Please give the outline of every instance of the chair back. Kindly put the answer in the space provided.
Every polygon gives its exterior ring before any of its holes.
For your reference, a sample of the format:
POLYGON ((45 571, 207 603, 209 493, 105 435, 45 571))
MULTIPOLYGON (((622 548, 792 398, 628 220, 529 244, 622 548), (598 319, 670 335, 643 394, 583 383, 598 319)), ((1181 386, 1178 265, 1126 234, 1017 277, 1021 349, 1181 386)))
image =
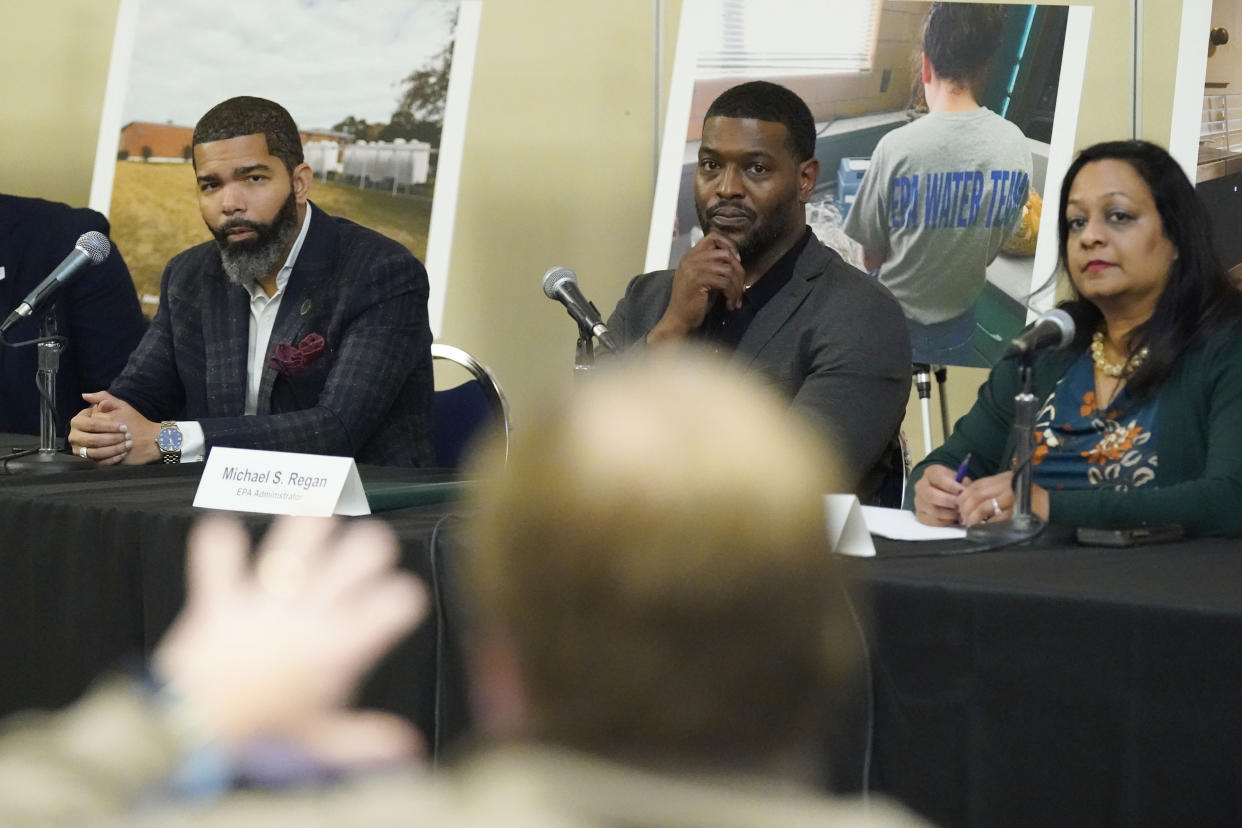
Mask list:
POLYGON ((435 342, 431 347, 433 360, 443 360, 458 365, 469 373, 473 378, 455 387, 436 391, 433 400, 432 420, 433 424, 433 445, 436 466, 444 468, 458 468, 469 444, 485 428, 499 428, 503 430, 507 457, 510 428, 510 421, 507 401, 492 372, 475 358, 460 348, 435 342))
POLYGON ((910 461, 908 444, 903 430, 899 430, 897 434, 886 450, 888 467, 878 489, 874 495, 870 505, 892 508, 901 508, 904 504, 907 483, 910 467, 910 461))

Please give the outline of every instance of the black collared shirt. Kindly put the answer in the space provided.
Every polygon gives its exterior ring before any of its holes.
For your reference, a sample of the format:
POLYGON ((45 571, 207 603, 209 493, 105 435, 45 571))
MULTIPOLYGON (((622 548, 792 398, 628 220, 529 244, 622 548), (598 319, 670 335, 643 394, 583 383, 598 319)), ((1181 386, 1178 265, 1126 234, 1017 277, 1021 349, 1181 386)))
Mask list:
POLYGON ((717 297, 697 332, 698 337, 722 350, 734 350, 757 314, 791 279, 796 262, 812 235, 811 229, 806 227, 803 234, 785 254, 760 278, 751 285, 743 294, 741 307, 734 311, 728 311, 722 298, 717 297))

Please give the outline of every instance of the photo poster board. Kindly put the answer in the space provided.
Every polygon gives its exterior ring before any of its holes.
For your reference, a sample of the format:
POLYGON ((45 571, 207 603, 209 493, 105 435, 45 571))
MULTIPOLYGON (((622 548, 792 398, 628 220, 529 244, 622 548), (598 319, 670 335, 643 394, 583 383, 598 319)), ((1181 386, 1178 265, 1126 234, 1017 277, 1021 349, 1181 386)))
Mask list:
POLYGON ((1192 182, 1210 218, 1213 247, 1219 261, 1235 280, 1242 281, 1242 233, 1237 232, 1238 217, 1242 215, 1242 130, 1238 129, 1242 112, 1242 56, 1238 52, 1238 24, 1242 17, 1242 0, 1184 0, 1181 11, 1181 25, 1168 149, 1192 182), (1229 33, 1229 42, 1213 46, 1204 32, 1229 33))
MULTIPOLYGON (((1208 76, 1209 40, 1203 33, 1210 31, 1218 14, 1226 21, 1234 18, 1229 12, 1237 8, 1239 0, 1209 0, 1183 0, 1169 144, 1169 152, 1179 163, 1191 181, 1195 182, 1199 158, 1201 131, 1208 145, 1218 149, 1228 149, 1227 106, 1209 111, 1206 100, 1209 92, 1219 92, 1221 98, 1226 98, 1230 88, 1213 84, 1213 89, 1208 89, 1205 83, 1216 79, 1208 76), (1216 131, 1210 128, 1222 120, 1225 124, 1225 141, 1218 140, 1216 131)), ((1221 69, 1221 81, 1230 75, 1227 69, 1221 69)), ((1228 60, 1222 51, 1221 60, 1228 60)), ((1234 46, 1232 41, 1225 49, 1234 46)))
POLYGON ((305 157, 314 173, 310 199, 327 213, 355 221, 400 242, 425 264, 430 284, 428 310, 433 336, 441 330, 466 120, 482 4, 479 0, 369 0, 364 4, 335 0, 268 0, 235 8, 209 0, 120 0, 89 206, 109 216, 113 239, 126 259, 147 315, 155 313, 162 270, 174 254, 211 238, 199 212, 190 155, 194 123, 213 105, 238 94, 269 98, 287 108, 302 132, 305 157))
MULTIPOLYGON (((783 32, 791 31, 789 21, 800 21, 798 28, 821 34, 847 27, 821 25, 822 20, 844 20, 866 5, 858 0, 686 0, 683 6, 661 151, 645 269, 672 268, 701 236, 692 193, 702 119, 712 100, 727 88, 749 80, 764 79, 787 86, 808 102, 816 121, 820 176, 806 216, 817 237, 861 270, 862 248, 842 232, 841 201, 852 183, 844 173, 869 159, 881 136, 918 116, 912 107, 920 87, 921 23, 930 3, 875 0, 872 20, 854 27, 856 42, 826 45, 832 55, 861 62, 852 68, 833 66, 814 72, 791 67, 757 72, 752 65, 736 71, 721 71, 721 38, 730 37, 733 58, 744 64, 752 46, 750 32, 763 28, 752 23, 765 18, 783 22, 783 32), (719 22, 726 12, 734 16, 733 29, 719 22)), ((982 87, 981 103, 1020 126, 1032 151, 1031 184, 1047 204, 1057 205, 1060 180, 1072 158, 1092 14, 1090 7, 1039 4, 1005 6, 1005 30, 982 87)), ((975 302, 976 326, 963 358, 951 364, 990 366, 1007 342, 1036 315, 1052 306, 1057 265, 1055 221, 1039 225, 1033 254, 1000 254, 987 269, 985 285, 975 302)), ((758 41, 754 51, 768 57, 775 46, 758 41)))

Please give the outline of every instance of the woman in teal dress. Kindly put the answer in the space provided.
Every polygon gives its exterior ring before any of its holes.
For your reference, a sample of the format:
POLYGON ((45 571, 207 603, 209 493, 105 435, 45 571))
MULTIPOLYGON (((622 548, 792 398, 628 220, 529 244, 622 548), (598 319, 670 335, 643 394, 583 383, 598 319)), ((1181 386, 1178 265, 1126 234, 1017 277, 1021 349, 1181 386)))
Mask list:
MULTIPOLYGON (((1066 525, 1117 528, 1146 524, 1179 523, 1192 535, 1242 535, 1242 294, 1218 263, 1212 249, 1206 212, 1181 168, 1163 149, 1141 140, 1097 144, 1080 153, 1063 181, 1057 218, 1060 258, 1076 296, 1066 307, 1080 322, 1074 344, 1066 350, 1039 354, 1035 361, 1035 394, 1042 404, 1036 418, 1032 508, 1043 519, 1066 525)), ((956 425, 948 440, 916 467, 911 476, 914 509, 920 521, 933 525, 970 524, 1009 518, 1013 510, 1011 425, 1018 380, 1015 358, 996 364, 971 410, 956 425), (956 483, 955 471, 967 459, 967 477, 956 483)))

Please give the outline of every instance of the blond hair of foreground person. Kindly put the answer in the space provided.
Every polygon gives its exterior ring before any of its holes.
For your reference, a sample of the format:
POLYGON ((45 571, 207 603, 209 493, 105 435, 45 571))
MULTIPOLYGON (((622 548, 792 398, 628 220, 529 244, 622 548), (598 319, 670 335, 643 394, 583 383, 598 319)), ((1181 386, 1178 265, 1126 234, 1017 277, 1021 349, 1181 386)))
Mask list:
MULTIPOLYGON (((473 468, 479 480, 454 564, 462 586, 471 687, 480 739, 449 770, 433 775, 408 765, 314 789, 234 793, 212 800, 132 809, 139 789, 171 772, 178 758, 169 724, 122 680, 105 686, 65 713, 29 720, 0 741, 0 816, 39 818, 15 802, 39 799, 66 822, 89 825, 101 812, 128 824, 286 825, 735 826, 907 825, 915 820, 890 805, 832 799, 811 787, 831 703, 854 659, 851 622, 825 534, 821 494, 833 487, 833 462, 812 428, 748 379, 719 365, 686 358, 653 360, 603 373, 517 432, 507 464, 498 445, 485 450, 473 468), (10 798, 9 770, 24 763, 45 795, 10 798), (74 802, 81 810, 55 810, 54 802, 74 802)), ((193 624, 202 568, 191 565, 190 600, 155 661, 233 745, 273 730, 297 737, 302 717, 332 718, 349 695, 342 681, 320 682, 311 700, 299 699, 296 684, 279 683, 284 704, 270 710, 242 699, 227 705, 227 683, 201 663, 220 644, 193 624), (240 722, 215 710, 246 710, 240 722), (198 679, 178 684, 182 671, 198 679)), ((423 599, 386 561, 338 600, 351 605, 361 589, 381 590, 390 604, 382 635, 372 635, 335 669, 355 683, 384 638, 412 622, 423 599)), ((287 573, 289 541, 303 528, 280 521, 260 552, 258 575, 237 569, 224 587, 275 600, 261 585, 266 567, 287 573)), ((246 539, 237 529, 216 524, 195 533, 190 554, 244 558, 246 539)), ((307 550, 317 559, 314 595, 332 594, 330 573, 353 568, 332 537, 320 531, 307 550)), ((337 758, 401 752, 403 734, 385 721, 371 723, 375 736, 334 745, 337 758)), ((260 700, 272 697, 260 680, 264 661, 250 658, 244 683, 260 700)), ((268 626, 308 596, 285 591, 268 626)), ((375 537, 375 524, 360 524, 370 545, 393 550, 391 537, 375 537)), ((238 608, 227 594, 214 619, 238 608)))

